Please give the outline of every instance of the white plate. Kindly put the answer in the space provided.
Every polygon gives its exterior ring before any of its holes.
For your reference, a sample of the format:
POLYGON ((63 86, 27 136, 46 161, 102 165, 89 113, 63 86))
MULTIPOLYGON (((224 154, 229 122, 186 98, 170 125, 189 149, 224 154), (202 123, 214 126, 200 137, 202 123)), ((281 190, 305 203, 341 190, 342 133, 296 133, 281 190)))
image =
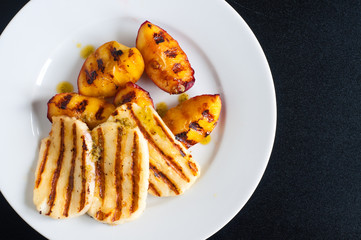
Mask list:
MULTIPOLYGON (((273 144, 276 122, 276 107, 273 81, 266 59, 254 35, 239 15, 224 1, 175 1, 77 0, 58 1, 36 0, 26 5, 11 22, 3 33, 0 40, 0 57, 2 94, 1 141, 2 151, 0 174, 0 185, 2 193, 19 215, 35 229, 48 238, 53 239, 137 239, 153 237, 160 239, 201 239, 209 237, 225 225, 242 208, 253 192, 261 178, 267 164, 273 144), (55 94, 56 83, 66 80, 75 84, 77 75, 83 62, 76 44, 99 46, 106 41, 115 40, 129 46, 134 46, 138 27, 146 19, 167 30, 180 44, 187 54, 195 71, 196 83, 188 93, 192 96, 208 93, 221 93, 223 104, 221 119, 212 135, 211 144, 192 147, 192 153, 202 168, 202 175, 192 188, 183 195, 171 198, 161 198, 149 197, 146 210, 142 216, 135 221, 114 227, 99 223, 85 215, 74 219, 54 220, 38 214, 32 202, 32 192, 34 181, 34 171, 40 139, 48 134, 51 125, 46 118, 47 101, 55 94)), ((151 93, 155 103, 165 101, 171 106, 177 104, 177 96, 170 96, 158 89, 144 76, 138 83, 151 93)))

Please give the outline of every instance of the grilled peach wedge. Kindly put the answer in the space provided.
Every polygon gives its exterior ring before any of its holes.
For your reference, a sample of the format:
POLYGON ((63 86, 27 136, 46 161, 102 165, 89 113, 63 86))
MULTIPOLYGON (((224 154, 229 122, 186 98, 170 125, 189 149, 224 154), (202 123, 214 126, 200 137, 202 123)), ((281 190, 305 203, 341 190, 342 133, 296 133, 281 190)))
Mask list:
POLYGON ((119 87, 130 81, 135 82, 139 80, 144 70, 144 63, 141 53, 135 48, 130 48, 115 41, 105 43, 101 46, 85 60, 78 77, 78 85, 79 93, 83 95, 95 97, 111 97, 115 95, 119 87))
POLYGON ((187 56, 180 46, 177 41, 164 30, 148 21, 146 21, 139 28, 136 41, 136 45, 143 57, 145 65, 145 72, 156 85, 163 90, 171 94, 179 94, 184 92, 191 88, 195 82, 194 71, 189 62, 187 56))
POLYGON ((149 106, 154 106, 152 98, 150 96, 149 92, 148 92, 136 84, 132 83, 133 82, 128 82, 119 90, 115 96, 114 101, 115 102, 113 102, 115 106, 119 106, 123 104, 128 102, 132 102, 137 103, 140 107, 149 106))
POLYGON ((182 142, 187 148, 199 142, 211 133, 216 125, 218 121, 222 106, 221 99, 219 94, 213 95, 200 95, 189 99, 183 102, 177 106, 168 110, 162 119, 165 123, 173 133, 178 141, 182 142))
POLYGON ((61 93, 57 94, 48 101, 48 109, 47 116, 50 121, 52 121, 52 117, 66 115, 64 116, 74 117, 81 120, 87 124, 89 128, 93 128, 101 123, 106 121, 111 113, 115 110, 115 106, 112 104, 107 102, 103 99, 92 97, 83 96, 76 93, 61 93))

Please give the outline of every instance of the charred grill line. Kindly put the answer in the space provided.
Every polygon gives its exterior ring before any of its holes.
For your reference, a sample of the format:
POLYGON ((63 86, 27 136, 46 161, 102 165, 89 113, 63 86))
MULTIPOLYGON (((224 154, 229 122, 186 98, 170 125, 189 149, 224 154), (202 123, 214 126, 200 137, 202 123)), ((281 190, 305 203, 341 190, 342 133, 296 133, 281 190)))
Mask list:
POLYGON ((79 103, 79 104, 74 107, 74 108, 77 112, 82 113, 85 111, 86 107, 88 104, 88 100, 84 100, 80 102, 79 103))
POLYGON ((72 126, 73 140, 72 158, 71 161, 71 167, 68 179, 68 183, 67 190, 66 194, 65 205, 63 213, 64 216, 68 217, 70 204, 72 196, 72 192, 74 187, 74 177, 75 163, 77 152, 77 136, 76 125, 74 122, 72 126))
POLYGON ((79 211, 80 211, 84 208, 86 201, 86 151, 88 150, 84 136, 82 136, 82 155, 81 164, 82 184, 82 188, 80 200, 80 204, 79 211))
POLYGON ((188 131, 184 131, 186 132, 182 132, 180 133, 175 135, 176 140, 181 141, 179 142, 184 142, 187 137, 187 135, 188 131))
POLYGON ((183 71, 183 66, 179 63, 175 63, 172 68, 172 70, 175 74, 176 73, 183 71))
MULTIPOLYGON (((168 139, 173 145, 174 146, 179 150, 181 155, 182 155, 182 157, 186 156, 186 155, 180 146, 175 142, 173 138, 169 133, 163 126, 161 123, 159 118, 157 117, 155 117, 155 119, 157 123, 158 126, 162 128, 163 131, 166 135, 168 139)), ((179 141, 176 137, 175 135, 175 138, 179 141)))
POLYGON ((101 120, 105 117, 102 116, 104 109, 104 107, 100 106, 98 110, 95 115, 95 117, 97 120, 101 120))
MULTIPOLYGON (((181 156, 184 157, 186 156, 186 152, 185 154, 183 150, 173 139, 172 136, 169 135, 168 130, 167 132, 161 124, 160 121, 156 116, 155 121, 156 119, 157 123, 162 129, 165 133, 167 137, 180 152, 181 156)), ((185 143, 187 147, 188 147, 195 144, 196 143, 192 142, 186 140, 185 141, 187 132, 183 132, 185 133, 185 139, 184 136, 180 136, 176 135, 175 137, 177 140, 185 143)), ((196 176, 198 172, 198 170, 195 164, 192 161, 192 164, 189 164, 190 161, 188 161, 188 164, 189 168, 194 176, 196 176)))
POLYGON ((214 120, 214 116, 208 112, 210 111, 208 110, 206 110, 202 112, 202 116, 206 118, 207 118, 208 122, 213 122, 214 120))
POLYGON ((112 56, 113 56, 114 60, 115 61, 119 61, 119 57, 123 54, 123 51, 119 49, 118 51, 114 46, 110 51, 112 56))
POLYGON ((185 132, 182 132, 178 134, 175 135, 175 139, 179 141, 180 142, 184 143, 187 148, 188 148, 193 145, 197 143, 196 142, 192 140, 188 140, 187 137, 188 132, 189 130, 185 132))
POLYGON ((153 38, 156 44, 157 44, 161 43, 165 41, 164 38, 164 34, 161 30, 159 33, 155 33, 153 34, 153 38))
POLYGON ((42 179, 42 173, 43 173, 47 162, 49 150, 51 142, 49 138, 46 142, 46 147, 44 155, 40 165, 38 174, 37 179, 35 184, 35 188, 38 188, 42 179))
POLYGON ((95 80, 98 75, 96 71, 92 71, 90 74, 88 70, 85 70, 86 78, 86 80, 88 84, 92 84, 94 80, 95 80))
POLYGON ((58 107, 62 109, 66 109, 67 106, 71 99, 72 99, 73 95, 69 94, 65 95, 64 97, 59 103, 58 107))
POLYGON ((128 93, 122 97, 122 100, 120 105, 126 103, 131 102, 136 96, 136 95, 135 91, 132 91, 128 93))
POLYGON ((105 213, 100 210, 96 212, 96 218, 100 220, 101 221, 108 217, 111 213, 112 212, 105 213))
POLYGON ((99 157, 96 163, 96 181, 98 182, 99 188, 99 194, 100 198, 104 199, 105 186, 104 185, 105 181, 104 170, 104 138, 103 133, 101 128, 99 128, 97 129, 98 139, 98 144, 100 151, 99 157))
POLYGON ((170 58, 175 58, 177 55, 177 48, 172 48, 170 49, 169 49, 165 51, 164 52, 165 55, 170 58))
POLYGON ((116 155, 115 153, 115 164, 114 171, 115 179, 116 199, 116 205, 112 220, 113 222, 119 220, 122 213, 122 197, 123 199, 122 192, 122 187, 123 175, 122 177, 123 170, 121 152, 122 128, 118 127, 117 132, 116 155))
MULTIPOLYGON (((165 154, 156 144, 154 140, 147 131, 142 125, 139 120, 136 116, 132 109, 130 109, 130 112, 132 117, 136 122, 139 128, 143 134, 146 139, 147 139, 149 144, 160 154, 165 161, 167 165, 171 167, 181 178, 188 182, 190 182, 189 178, 185 175, 182 169, 173 159, 173 158, 165 154)), ((160 124, 159 119, 155 118, 158 125, 164 130, 164 129, 160 124)), ((168 138, 168 134, 165 130, 165 132, 168 138)), ((172 143, 176 145, 173 140, 169 139, 174 142, 172 143)), ((178 147, 177 145, 178 149, 180 149, 179 145, 178 147)))
POLYGON ((128 56, 129 59, 133 54, 134 56, 134 51, 131 49, 129 49, 128 56))
POLYGON ((153 183, 149 182, 149 190, 153 192, 153 194, 154 194, 159 197, 161 196, 161 195, 154 185, 153 183))
POLYGON ((177 195, 181 194, 177 186, 163 173, 159 170, 152 164, 150 164, 150 169, 157 178, 161 179, 164 183, 168 185, 169 189, 170 189, 177 195))
POLYGON ((99 68, 101 72, 104 73, 105 67, 103 63, 103 60, 101 59, 97 59, 98 70, 99 68))
POLYGON ((196 122, 192 122, 189 124, 189 128, 194 129, 192 130, 203 132, 204 130, 199 124, 199 123, 195 121, 196 122))
POLYGON ((196 164, 193 162, 189 160, 188 163, 188 165, 191 171, 194 176, 198 176, 197 175, 199 171, 196 164))
POLYGON ((55 170, 54 171, 52 180, 51 185, 51 191, 49 196, 48 199, 49 210, 47 214, 45 215, 50 215, 52 211, 53 205, 54 207, 54 203, 56 196, 56 189, 57 183, 59 178, 62 165, 63 161, 65 148, 64 141, 64 120, 62 119, 60 119, 60 145, 59 154, 57 162, 57 166, 55 170))
POLYGON ((133 143, 132 160, 132 184, 133 188, 132 193, 133 198, 132 199, 132 204, 130 210, 131 213, 133 213, 138 209, 139 193, 140 171, 141 172, 139 161, 139 150, 140 152, 139 145, 139 137, 135 131, 134 133, 133 143))
POLYGON ((182 157, 185 157, 186 155, 182 149, 180 149, 180 153, 182 157))

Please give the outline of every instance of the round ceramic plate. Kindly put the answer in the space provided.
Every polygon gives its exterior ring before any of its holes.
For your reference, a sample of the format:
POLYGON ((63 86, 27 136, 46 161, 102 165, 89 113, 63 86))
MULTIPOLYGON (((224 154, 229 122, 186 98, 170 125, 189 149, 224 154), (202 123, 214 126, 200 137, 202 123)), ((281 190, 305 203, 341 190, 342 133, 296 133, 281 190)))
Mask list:
MULTIPOLYGON (((0 40, 0 65, 2 69, 2 91, 1 98, 3 113, 1 120, 1 139, 2 153, 0 173, 0 185, 2 193, 19 215, 35 229, 46 237, 52 239, 142 239, 155 237, 159 239, 204 239, 215 233, 236 215, 250 197, 260 180, 267 164, 273 144, 276 124, 276 103, 272 78, 266 59, 258 42, 244 21, 227 3, 221 0, 207 1, 179 1, 111 0, 58 0, 54 1, 38 0, 27 4, 11 22, 3 33, 0 40), (194 159, 200 163, 202 173, 194 186, 181 196, 165 198, 148 197, 146 210, 137 220, 117 226, 102 224, 85 215, 73 219, 55 220, 39 214, 32 202, 34 175, 40 139, 48 135, 51 126, 46 116, 47 102, 56 92, 57 83, 68 80, 76 87, 77 76, 84 60, 80 55, 81 49, 89 44, 95 47, 112 40, 134 47, 138 28, 146 19, 164 29, 176 39, 186 53, 195 71, 196 84, 187 92, 190 97, 202 94, 220 93, 223 105, 220 120, 211 135, 211 142, 206 145, 199 144, 191 148, 194 159)), ((160 90, 144 75, 138 83, 150 93, 155 103, 166 102, 170 108, 177 104, 178 96, 170 95, 160 90)))

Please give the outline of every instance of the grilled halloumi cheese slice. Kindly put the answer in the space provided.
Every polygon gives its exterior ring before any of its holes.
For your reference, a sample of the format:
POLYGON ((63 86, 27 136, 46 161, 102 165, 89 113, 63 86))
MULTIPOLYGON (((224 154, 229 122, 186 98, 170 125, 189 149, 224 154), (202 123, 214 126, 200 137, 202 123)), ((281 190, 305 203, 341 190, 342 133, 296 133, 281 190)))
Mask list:
POLYGON ((94 142, 97 147, 96 160, 95 164, 96 168, 96 179, 94 199, 88 214, 99 221, 110 224, 118 224, 135 219, 144 211, 146 205, 146 201, 149 178, 149 155, 147 143, 142 134, 136 125, 130 125, 125 122, 105 122, 92 130, 92 134, 94 142))
POLYGON ((86 213, 90 206, 93 197, 94 187, 94 176, 95 170, 91 152, 92 150, 92 141, 90 133, 86 124, 73 118, 62 116, 52 118, 53 123, 49 136, 42 140, 40 149, 38 162, 35 175, 35 184, 33 198, 34 203, 38 211, 42 214, 47 215, 53 218, 63 218, 74 217, 86 213))
POLYGON ((149 154, 149 166, 150 170, 149 185, 149 192, 156 196, 172 196, 182 194, 193 184, 200 174, 200 167, 193 159, 189 152, 180 142, 176 140, 173 134, 165 124, 153 107, 149 106, 141 107, 134 103, 127 103, 117 108, 114 112, 108 119, 108 121, 119 122, 128 122, 128 124, 137 125, 148 142, 149 154))

